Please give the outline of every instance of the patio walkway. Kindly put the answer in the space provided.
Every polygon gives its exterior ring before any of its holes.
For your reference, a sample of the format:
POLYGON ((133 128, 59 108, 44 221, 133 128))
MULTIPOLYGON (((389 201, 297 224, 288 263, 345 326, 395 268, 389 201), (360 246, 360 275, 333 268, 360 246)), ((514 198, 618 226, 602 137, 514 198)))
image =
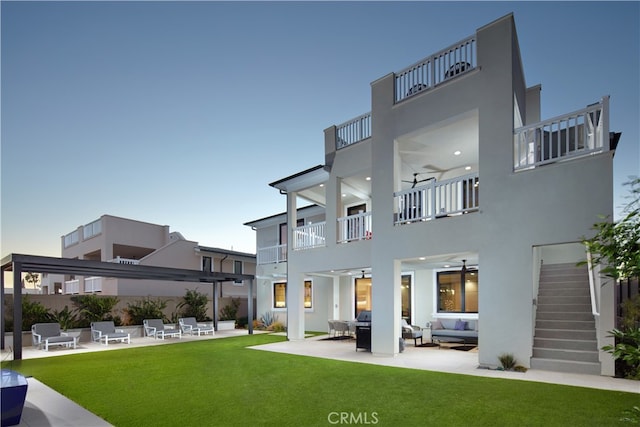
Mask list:
MULTIPOLYGON (((364 351, 355 351, 355 340, 332 341, 323 339, 326 335, 298 341, 287 341, 251 347, 256 350, 277 352, 362 363, 367 363, 402 368, 420 369, 459 374, 559 384, 626 392, 640 393, 640 382, 600 376, 572 374, 535 370, 529 370, 525 373, 478 369, 477 351, 459 351, 447 348, 406 346, 405 351, 396 357, 380 357, 364 351)), ((29 387, 23 415, 19 426, 38 427, 102 427, 110 424, 33 378, 28 378, 29 387)), ((168 345, 196 340, 215 339, 248 334, 246 330, 219 331, 214 335, 197 337, 185 336, 180 340, 175 339, 157 340, 146 338, 133 338, 130 345, 116 343, 105 346, 100 344, 83 342, 76 350, 56 349, 47 352, 27 347, 23 348, 23 358, 50 357, 81 352, 106 351, 154 345, 168 345)), ((10 360, 12 353, 6 349, 2 354, 2 361, 10 360)))

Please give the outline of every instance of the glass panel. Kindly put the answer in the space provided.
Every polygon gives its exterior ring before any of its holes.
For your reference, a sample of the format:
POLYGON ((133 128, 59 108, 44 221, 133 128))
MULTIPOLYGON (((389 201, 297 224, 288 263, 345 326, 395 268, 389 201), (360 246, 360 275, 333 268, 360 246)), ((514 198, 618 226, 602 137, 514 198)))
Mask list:
POLYGON ((412 279, 411 275, 403 275, 401 279, 401 285, 402 317, 410 323, 411 321, 411 279, 412 279))
POLYGON ((456 271, 438 272, 438 312, 469 313, 478 313, 478 271, 467 271, 464 277, 464 288, 462 285, 462 271, 456 271))
POLYGON ((371 278, 357 278, 355 282, 355 297, 356 305, 355 310, 356 318, 362 310, 372 310, 371 294, 371 278))
POLYGON ((286 308, 286 283, 274 283, 274 308, 286 308))
POLYGON ((312 308, 312 282, 310 281, 305 281, 304 284, 304 307, 307 308, 312 308))

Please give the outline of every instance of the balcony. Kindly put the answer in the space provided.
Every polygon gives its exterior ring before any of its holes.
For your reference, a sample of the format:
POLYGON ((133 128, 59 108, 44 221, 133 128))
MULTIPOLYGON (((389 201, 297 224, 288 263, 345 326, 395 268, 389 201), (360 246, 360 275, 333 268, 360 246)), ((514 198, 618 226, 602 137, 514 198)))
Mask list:
POLYGON ((271 246, 257 249, 257 261, 258 265, 279 263, 287 261, 287 247, 286 243, 281 245, 271 246))
POLYGON ((469 72, 477 67, 476 42, 475 36, 467 38, 400 71, 395 74, 395 104, 437 86, 445 82, 469 72))
POLYGON ((122 264, 137 265, 141 262, 137 259, 133 259, 125 258, 118 256, 117 257, 108 261, 108 262, 122 264))
POLYGON ((101 292, 102 290, 102 278, 100 277, 88 277, 84 279, 84 292, 86 293, 90 293, 101 292))
POLYGON ((339 236, 338 243, 344 243, 362 240, 368 240, 372 238, 372 217, 371 212, 360 212, 360 213, 337 219, 338 223, 338 230, 339 236))
POLYGON ((73 280, 65 281, 65 286, 64 290, 65 294, 79 294, 79 282, 78 278, 73 280))
POLYGON ((474 173, 439 182, 432 180, 428 184, 394 193, 394 198, 397 209, 395 225, 430 220, 438 218, 463 214, 479 210, 479 174, 474 173))
POLYGON ((609 150, 609 97, 604 97, 601 101, 578 111, 514 130, 514 171, 526 170, 551 163, 569 160, 590 155, 609 150))
POLYGON ((326 222, 320 222, 293 228, 293 250, 309 249, 326 246, 326 234, 325 228, 326 222))

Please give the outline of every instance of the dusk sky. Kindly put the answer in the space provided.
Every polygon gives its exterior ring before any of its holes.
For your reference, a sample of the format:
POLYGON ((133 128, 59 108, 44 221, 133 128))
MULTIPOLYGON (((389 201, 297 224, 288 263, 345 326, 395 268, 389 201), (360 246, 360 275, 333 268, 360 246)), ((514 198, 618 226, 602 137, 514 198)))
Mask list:
POLYGON ((286 199, 267 184, 324 162, 324 129, 370 111, 370 82, 399 70, 475 33, 477 29, 509 13, 514 12, 527 86, 542 84, 542 119, 546 119, 578 110, 610 94, 610 130, 623 133, 614 161, 615 207, 622 205, 629 176, 640 175, 640 2, 302 2, 1 2, 1 257, 13 253, 61 256, 60 237, 106 214, 165 225, 202 245, 255 253, 255 233, 242 223, 286 211, 286 199))

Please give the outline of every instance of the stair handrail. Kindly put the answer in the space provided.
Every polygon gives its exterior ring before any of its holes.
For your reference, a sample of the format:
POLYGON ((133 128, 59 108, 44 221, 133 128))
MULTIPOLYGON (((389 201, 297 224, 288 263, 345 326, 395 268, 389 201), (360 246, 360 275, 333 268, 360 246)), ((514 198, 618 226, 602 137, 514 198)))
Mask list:
POLYGON ((591 252, 587 248, 587 262, 589 274, 588 273, 589 281, 590 293, 592 312, 593 316, 599 316, 599 298, 600 268, 599 264, 593 265, 591 252))

